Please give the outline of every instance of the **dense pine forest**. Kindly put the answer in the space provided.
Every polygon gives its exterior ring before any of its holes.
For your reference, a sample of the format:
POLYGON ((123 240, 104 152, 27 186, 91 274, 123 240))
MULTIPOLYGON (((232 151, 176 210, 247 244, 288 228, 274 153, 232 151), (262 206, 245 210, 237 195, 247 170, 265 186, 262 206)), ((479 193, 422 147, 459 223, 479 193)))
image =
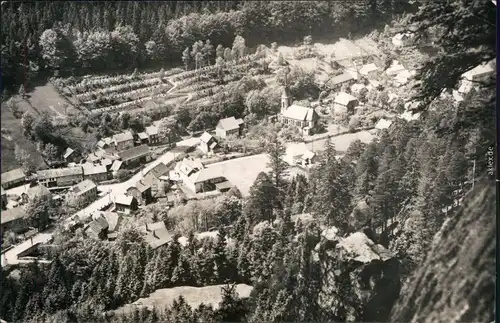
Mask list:
POLYGON ((29 84, 39 76, 43 79, 56 73, 63 75, 119 71, 137 67, 159 66, 170 67, 182 64, 181 55, 185 48, 200 40, 227 47, 233 43, 235 35, 241 35, 250 47, 265 43, 301 40, 306 35, 327 35, 332 38, 372 28, 375 22, 380 24, 412 8, 407 1, 381 1, 371 0, 350 2, 324 1, 311 2, 277 1, 203 1, 127 2, 123 1, 111 2, 35 2, 9 1, 2 4, 1 48, 3 85, 5 89, 16 89, 21 85, 29 84))
MULTIPOLYGON (((3 84, 11 89, 23 83, 25 64, 33 76, 60 73, 84 73, 160 65, 180 65, 183 50, 200 39, 230 47, 236 35, 244 36, 248 46, 279 40, 295 41, 306 35, 348 35, 398 17, 400 24, 423 36, 429 26, 440 30, 441 35, 433 45, 440 51, 418 71, 417 91, 423 118, 412 121, 398 120, 375 141, 366 145, 359 141, 353 143, 342 158, 338 159, 334 145, 329 143, 309 177, 300 176, 288 181, 282 159, 286 149, 277 138, 268 138, 271 173, 259 175, 245 198, 233 191, 224 196, 215 212, 211 214, 221 227, 216 239, 198 240, 190 233, 187 245, 181 245, 176 237, 168 244, 153 251, 135 230, 129 230, 112 243, 88 239, 61 232, 46 252, 52 264, 32 264, 14 274, 2 268, 0 317, 10 322, 291 322, 391 321, 391 311, 399 313, 397 318, 411 319, 406 309, 413 301, 397 302, 409 290, 419 293, 411 278, 425 266, 434 266, 428 250, 438 251, 432 240, 449 220, 468 215, 461 211, 460 199, 470 192, 474 179, 483 178, 487 184, 487 154, 495 144, 495 86, 491 84, 469 94, 458 105, 440 95, 443 89, 455 86, 461 74, 484 61, 495 58, 495 6, 489 1, 476 0, 432 1, 421 4, 398 1, 367 0, 352 2, 323 1, 313 2, 245 2, 225 1, 189 2, 113 2, 91 3, 64 2, 8 3, 2 5, 2 62, 3 84), (397 262, 372 275, 378 280, 368 301, 360 289, 358 280, 367 280, 366 287, 372 284, 372 277, 356 277, 363 266, 339 252, 325 236, 325 229, 334 226, 338 242, 360 231, 394 254, 397 262), (224 284, 222 302, 216 308, 204 305, 192 309, 181 297, 168 308, 138 309, 128 314, 114 313, 114 309, 148 295, 157 289, 181 286, 202 286, 224 284), (241 283, 253 285, 249 299, 239 299, 231 285, 241 283), (298 214, 312 213, 313 221, 295 220, 298 214), (327 263, 333 274, 334 278, 326 278, 327 263)), ((480 276, 487 289, 494 290, 494 280, 480 276)), ((481 318, 493 320, 493 308, 481 318)), ((467 224, 461 224, 462 233, 468 230, 467 224)))

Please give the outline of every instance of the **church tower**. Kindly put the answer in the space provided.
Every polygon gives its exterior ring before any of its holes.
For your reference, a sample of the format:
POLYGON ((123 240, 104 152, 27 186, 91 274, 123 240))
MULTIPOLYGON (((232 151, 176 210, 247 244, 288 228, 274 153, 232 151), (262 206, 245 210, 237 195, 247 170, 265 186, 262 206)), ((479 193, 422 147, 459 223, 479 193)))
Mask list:
POLYGON ((284 86, 283 89, 283 91, 281 97, 281 113, 282 113, 291 105, 292 101, 292 96, 288 86, 284 86))

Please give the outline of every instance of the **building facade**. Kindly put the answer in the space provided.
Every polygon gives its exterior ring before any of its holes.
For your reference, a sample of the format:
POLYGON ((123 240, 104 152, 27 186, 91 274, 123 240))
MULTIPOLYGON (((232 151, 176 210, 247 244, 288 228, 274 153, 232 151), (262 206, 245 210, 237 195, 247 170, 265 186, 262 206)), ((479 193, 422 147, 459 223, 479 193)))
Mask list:
POLYGON ((43 170, 36 173, 39 184, 44 186, 48 188, 57 187, 65 187, 72 186, 82 181, 83 181, 83 171, 82 167, 72 167, 68 168, 64 168, 43 170))

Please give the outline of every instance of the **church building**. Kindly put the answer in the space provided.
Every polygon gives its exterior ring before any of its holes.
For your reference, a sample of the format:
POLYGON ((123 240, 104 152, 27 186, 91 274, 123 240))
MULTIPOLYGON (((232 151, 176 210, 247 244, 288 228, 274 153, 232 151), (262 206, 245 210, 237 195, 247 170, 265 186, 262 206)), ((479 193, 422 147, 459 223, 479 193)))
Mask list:
POLYGON ((300 105, 292 104, 293 99, 289 88, 285 86, 282 93, 281 100, 281 111, 279 117, 280 122, 284 124, 296 126, 304 132, 304 134, 310 134, 313 129, 316 128, 319 119, 319 115, 317 113, 314 108, 301 106, 300 105))

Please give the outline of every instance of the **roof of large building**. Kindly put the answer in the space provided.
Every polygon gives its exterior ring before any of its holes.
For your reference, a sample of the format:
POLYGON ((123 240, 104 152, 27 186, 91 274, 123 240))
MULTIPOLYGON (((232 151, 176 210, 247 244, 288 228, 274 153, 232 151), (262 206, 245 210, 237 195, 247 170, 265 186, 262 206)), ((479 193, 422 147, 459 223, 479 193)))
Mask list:
POLYGON ((22 207, 18 207, 14 208, 5 210, 2 210, 0 216, 0 222, 1 224, 8 223, 15 220, 22 218, 26 216, 26 213, 22 207))
POLYGON ((62 168, 54 169, 50 169, 37 171, 37 175, 39 180, 41 179, 52 178, 56 178, 70 176, 83 175, 83 171, 82 167, 77 167, 62 168))
POLYGON ((84 175, 91 175, 98 174, 107 173, 107 171, 106 166, 102 165, 96 165, 88 163, 83 163, 85 164, 82 164, 84 175))
POLYGON ((189 180, 193 183, 200 183, 209 180, 217 178, 223 177, 222 175, 214 173, 212 168, 204 168, 194 173, 189 176, 189 180))
POLYGON ((205 131, 201 136, 200 139, 201 142, 208 143, 211 139, 215 139, 214 138, 212 135, 205 131))
POLYGON ((83 194, 97 187, 97 185, 92 181, 88 179, 77 184, 70 188, 70 192, 71 191, 78 196, 83 194))
POLYGON ((336 85, 353 80, 354 78, 351 74, 347 73, 343 73, 343 74, 338 75, 330 79, 328 83, 332 85, 336 85))
POLYGON ((353 101, 357 101, 357 98, 349 94, 344 92, 340 92, 336 97, 334 103, 339 104, 346 106, 351 102, 353 101))
POLYGON ((138 146, 119 152, 118 154, 120 158, 122 161, 126 161, 144 156, 150 153, 149 147, 146 145, 140 145, 142 146, 138 146))
POLYGON ((158 135, 159 130, 158 127, 154 126, 149 126, 147 127, 146 127, 145 131, 149 136, 154 135, 158 135))
POLYGON ((114 141, 119 142, 121 142, 133 140, 133 136, 131 132, 127 131, 125 132, 124 132, 117 134, 113 136, 114 141))
POLYGON ((305 107, 293 104, 289 107, 283 112, 282 116, 289 119, 304 121, 313 121, 319 119, 319 116, 314 109, 309 107, 305 107))
POLYGON ((235 117, 228 117, 230 118, 221 119, 216 127, 227 131, 238 129, 239 129, 240 125, 243 124, 243 120, 241 119, 235 119, 235 117))
POLYGON ((2 173, 1 176, 1 183, 7 183, 13 181, 20 180, 25 178, 25 175, 22 169, 21 168, 17 168, 8 172, 2 173))

